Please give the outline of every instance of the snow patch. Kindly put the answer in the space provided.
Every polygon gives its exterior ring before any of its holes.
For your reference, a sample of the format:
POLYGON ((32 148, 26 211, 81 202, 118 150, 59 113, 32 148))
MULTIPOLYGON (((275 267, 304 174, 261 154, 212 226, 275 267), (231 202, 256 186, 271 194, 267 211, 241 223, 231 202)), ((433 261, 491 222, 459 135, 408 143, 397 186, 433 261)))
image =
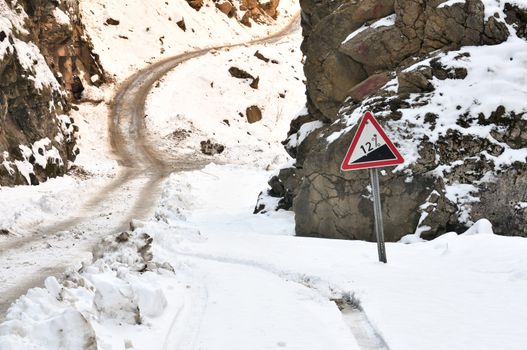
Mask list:
POLYGON ((468 230, 462 234, 468 236, 473 235, 493 235, 494 233, 492 229, 492 225, 490 221, 486 219, 480 219, 471 226, 468 230))
POLYGON ((347 36, 346 39, 340 44, 344 44, 348 42, 355 37, 360 33, 368 29, 391 26, 395 25, 396 14, 392 14, 392 15, 387 16, 376 21, 370 24, 366 24, 362 26, 347 36))
POLYGON ((437 8, 441 8, 448 7, 452 6, 456 4, 465 4, 465 0, 448 0, 438 5, 437 8))
POLYGON ((287 140, 286 147, 294 148, 301 144, 309 134, 320 128, 325 125, 325 124, 320 121, 312 121, 302 125, 297 133, 291 135, 287 140))
POLYGON ((459 221, 468 225, 473 224, 470 218, 471 207, 470 204, 472 203, 479 202, 479 198, 475 196, 479 191, 478 187, 474 185, 470 184, 463 184, 456 183, 449 185, 445 185, 445 195, 451 202, 456 203, 458 207, 458 211, 459 221))
POLYGON ((56 7, 53 12, 53 14, 57 22, 58 23, 64 25, 70 25, 70 19, 68 15, 63 11, 60 8, 56 7))

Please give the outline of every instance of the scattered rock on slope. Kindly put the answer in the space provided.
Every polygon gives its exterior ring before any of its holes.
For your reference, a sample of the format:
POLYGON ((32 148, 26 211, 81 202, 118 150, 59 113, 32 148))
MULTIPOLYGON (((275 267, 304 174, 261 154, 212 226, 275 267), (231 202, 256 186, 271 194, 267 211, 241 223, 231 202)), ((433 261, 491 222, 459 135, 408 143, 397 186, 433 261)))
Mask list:
POLYGON ((176 23, 181 30, 186 31, 186 25, 183 17, 180 21, 176 22, 176 23))
POLYGON ((217 143, 213 143, 210 139, 205 141, 201 141, 200 143, 201 147, 201 152, 206 155, 211 155, 220 154, 225 150, 225 146, 222 145, 217 143))
POLYGON ((246 110, 246 117, 248 122, 252 124, 253 123, 260 121, 262 118, 262 114, 261 110, 258 106, 254 105, 249 107, 246 110))
POLYGON ((258 89, 259 81, 259 77, 254 77, 249 73, 244 70, 241 69, 233 66, 229 68, 229 73, 234 77, 240 79, 250 79, 253 81, 250 83, 250 87, 254 89, 258 89))
POLYGON ((271 60, 270 59, 266 57, 257 50, 254 54, 254 56, 263 61, 267 63, 271 60))
POLYGON ((119 25, 120 23, 120 21, 112 18, 107 18, 105 23, 109 25, 119 25))
POLYGON ((262 3, 258 0, 242 0, 240 6, 240 10, 245 12, 239 22, 249 27, 251 26, 251 19, 257 23, 264 23, 269 22, 269 19, 276 19, 278 14, 277 8, 279 4, 279 0, 271 0, 265 3, 262 3))
POLYGON ((232 67, 229 68, 229 72, 231 75, 232 76, 239 79, 254 79, 254 77, 249 73, 237 67, 232 66, 232 67))
POLYGON ((234 16, 236 13, 236 9, 232 4, 232 3, 228 1, 223 1, 225 2, 217 3, 215 5, 217 9, 226 15, 230 18, 234 16))
POLYGON ((186 0, 190 7, 192 7, 194 10, 199 11, 203 5, 204 4, 203 0, 186 0))

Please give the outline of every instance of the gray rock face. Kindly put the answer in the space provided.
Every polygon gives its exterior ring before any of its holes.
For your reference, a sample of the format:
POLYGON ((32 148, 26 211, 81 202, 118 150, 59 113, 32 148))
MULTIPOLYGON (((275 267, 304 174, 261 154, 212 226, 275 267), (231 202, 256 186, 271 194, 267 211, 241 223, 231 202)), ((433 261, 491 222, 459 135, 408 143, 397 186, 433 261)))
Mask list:
POLYGON ((516 26, 516 31, 518 36, 522 38, 527 38, 527 9, 523 8, 523 9, 517 6, 507 3, 505 4, 506 22, 516 26))
POLYGON ((0 162, 8 162, 0 167, 0 183, 4 185, 27 184, 36 184, 48 177, 53 177, 63 174, 65 169, 63 160, 74 159, 74 143, 73 135, 67 133, 67 127, 62 133, 60 122, 52 116, 49 110, 49 103, 54 100, 60 103, 57 107, 62 108, 65 104, 63 99, 59 92, 48 88, 37 90, 31 80, 23 77, 26 72, 14 56, 6 56, 0 63, 0 119, 2 123, 0 130, 0 149, 2 153, 0 162), (60 145, 56 142, 51 142, 45 147, 49 148, 38 151, 43 154, 54 146, 60 153, 61 158, 48 158, 47 163, 44 167, 35 163, 35 157, 24 153, 19 145, 31 145, 36 141, 41 140, 49 136, 53 138, 59 134, 66 140, 71 140, 60 145), (34 171, 29 180, 23 176, 16 165, 16 161, 27 161, 34 166, 34 171))
POLYGON ((407 58, 425 54, 438 49, 453 50, 466 45, 496 44, 505 40, 509 34, 505 25, 493 17, 485 21, 483 4, 478 0, 467 0, 465 4, 456 4, 452 6, 438 7, 444 0, 425 1, 421 0, 365 0, 351 2, 325 1, 317 2, 301 1, 303 11, 302 22, 305 37, 302 49, 307 58, 304 69, 307 80, 308 111, 319 119, 335 120, 339 107, 349 95, 349 90, 372 75, 385 71, 392 71, 407 58), (348 40, 347 36, 354 31, 392 13, 396 19, 394 25, 367 28, 348 40))
POLYGON ((339 51, 340 43, 345 40, 348 34, 361 27, 365 22, 381 18, 393 13, 394 0, 335 1, 325 1, 301 1, 302 11, 302 22, 304 39, 302 50, 306 57, 304 71, 307 78, 307 86, 308 108, 309 112, 318 119, 335 120, 339 106, 347 96, 348 90, 365 79, 368 75, 359 62, 339 51))
POLYGON ((87 80, 82 83, 92 85, 91 76, 98 76, 97 84, 105 83, 105 75, 97 55, 93 53, 93 46, 89 38, 85 33, 80 12, 78 1, 58 2, 43 0, 25 0, 19 1, 30 18, 26 23, 31 35, 26 39, 36 44, 44 56, 49 66, 57 76, 60 83, 67 93, 75 94, 76 80, 81 76, 86 76, 87 80), (58 21, 54 14, 55 9, 59 9, 68 16, 71 23, 67 24, 58 21))
MULTIPOLYGON (((527 236, 526 160, 519 157, 517 161, 503 161, 511 151, 527 149, 527 113, 525 109, 485 101, 485 96, 474 96, 472 101, 445 109, 442 100, 448 101, 448 94, 463 94, 461 90, 442 88, 442 86, 466 86, 458 83, 468 80, 478 83, 469 67, 474 67, 484 58, 472 56, 462 48, 504 43, 511 34, 505 21, 522 37, 527 23, 526 11, 506 4, 502 13, 486 18, 483 3, 479 0, 469 0, 449 6, 440 6, 444 1, 405 0, 385 1, 367 1, 346 2, 302 2, 304 36, 303 51, 306 55, 306 65, 308 113, 292 123, 291 133, 297 132, 303 123, 319 120, 326 125, 310 133, 297 147, 288 147, 288 152, 297 158, 295 167, 279 173, 273 181, 273 188, 284 188, 289 184, 288 192, 292 199, 297 235, 351 239, 373 240, 373 211, 367 171, 340 172, 340 165, 355 132, 358 119, 366 110, 370 110, 411 160, 397 171, 386 169, 380 176, 386 240, 395 241, 408 234, 417 233, 423 238, 430 239, 448 231, 461 231, 472 222, 484 217, 493 221, 495 233, 527 236), (489 103, 485 112, 475 112, 483 103, 489 103), (376 24, 376 19, 394 15, 376 24), (360 28, 347 41, 348 35, 360 28), (368 12, 365 8, 378 10, 368 12)), ((509 63, 509 57, 502 57, 504 66, 509 63)), ((488 95, 496 93, 489 88, 488 95)))
POLYGON ((495 182, 485 183, 480 190, 480 201, 475 203, 472 207, 472 214, 479 217, 485 217, 494 223, 494 230, 508 236, 519 235, 527 238, 527 210, 517 203, 525 200, 525 193, 527 193, 527 167, 525 163, 518 163, 500 175, 495 182))

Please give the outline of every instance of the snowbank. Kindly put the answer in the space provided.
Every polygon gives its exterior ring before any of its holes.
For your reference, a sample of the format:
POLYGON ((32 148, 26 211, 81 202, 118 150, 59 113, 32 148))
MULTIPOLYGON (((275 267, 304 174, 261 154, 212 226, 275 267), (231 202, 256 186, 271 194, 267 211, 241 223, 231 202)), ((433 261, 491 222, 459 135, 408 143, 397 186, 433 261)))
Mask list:
POLYGON ((95 185, 96 181, 85 182, 67 175, 66 177, 51 179, 40 185, 35 187, 22 186, 12 187, 4 187, 0 188, 0 210, 2 213, 2 219, 0 223, 0 228, 9 231, 13 234, 22 234, 29 231, 41 223, 55 221, 65 217, 79 204, 78 201, 89 192, 91 187, 95 185), (16 199, 16 205, 12 202, 16 199))
POLYGON ((45 280, 45 288, 34 288, 16 302, 8 311, 5 322, 0 325, 0 348, 7 350, 44 349, 84 350, 89 349, 144 349, 146 345, 156 340, 159 331, 166 331, 166 320, 160 317, 168 306, 174 307, 179 301, 177 297, 184 288, 174 285, 174 278, 172 266, 153 263, 150 251, 151 238, 145 234, 129 234, 123 233, 105 239, 97 248, 95 254, 96 260, 91 264, 85 266, 78 272, 72 271, 68 273, 65 280, 60 283, 52 276, 45 280), (173 298, 169 304, 168 298, 173 298))

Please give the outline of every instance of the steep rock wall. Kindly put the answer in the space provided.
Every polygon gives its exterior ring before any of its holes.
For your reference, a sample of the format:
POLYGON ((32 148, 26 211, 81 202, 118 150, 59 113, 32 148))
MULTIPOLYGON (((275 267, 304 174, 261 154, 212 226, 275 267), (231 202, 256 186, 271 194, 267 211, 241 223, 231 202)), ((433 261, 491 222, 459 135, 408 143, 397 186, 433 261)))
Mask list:
POLYGON ((39 48, 50 68, 54 72, 63 88, 71 99, 78 100, 82 95, 82 88, 80 84, 102 84, 106 80, 105 75, 97 55, 93 53, 93 46, 89 38, 86 34, 79 8, 79 0, 58 1, 40 0, 18 0, 19 4, 23 7, 28 16, 26 23, 30 33, 29 40, 35 43, 39 48))
POLYGON ((75 100, 82 96, 83 83, 104 82, 104 76, 97 59, 91 52, 91 46, 85 37, 78 13, 77 1, 58 2, 33 0, 13 1, 0 0, 0 12, 2 16, 0 24, 0 164, 0 185, 37 184, 51 177, 63 175, 78 152, 76 145, 76 127, 68 114, 70 107, 69 100, 75 100))
POLYGON ((492 0, 443 1, 403 0, 365 0, 336 3, 302 1, 304 36, 303 50, 306 55, 307 113, 293 122, 285 148, 296 158, 295 167, 284 169, 271 180, 271 195, 284 197, 280 206, 295 210, 297 235, 373 240, 373 214, 367 171, 341 172, 340 165, 360 118, 367 109, 375 114, 406 157, 405 165, 382 171, 381 182, 386 238, 394 242, 409 234, 429 239, 450 230, 461 230, 481 217, 489 218, 495 225, 495 233, 527 236, 526 172, 527 138, 524 129, 527 118, 525 79, 527 72, 527 44, 524 39, 526 6, 514 1, 505 4, 492 0))

